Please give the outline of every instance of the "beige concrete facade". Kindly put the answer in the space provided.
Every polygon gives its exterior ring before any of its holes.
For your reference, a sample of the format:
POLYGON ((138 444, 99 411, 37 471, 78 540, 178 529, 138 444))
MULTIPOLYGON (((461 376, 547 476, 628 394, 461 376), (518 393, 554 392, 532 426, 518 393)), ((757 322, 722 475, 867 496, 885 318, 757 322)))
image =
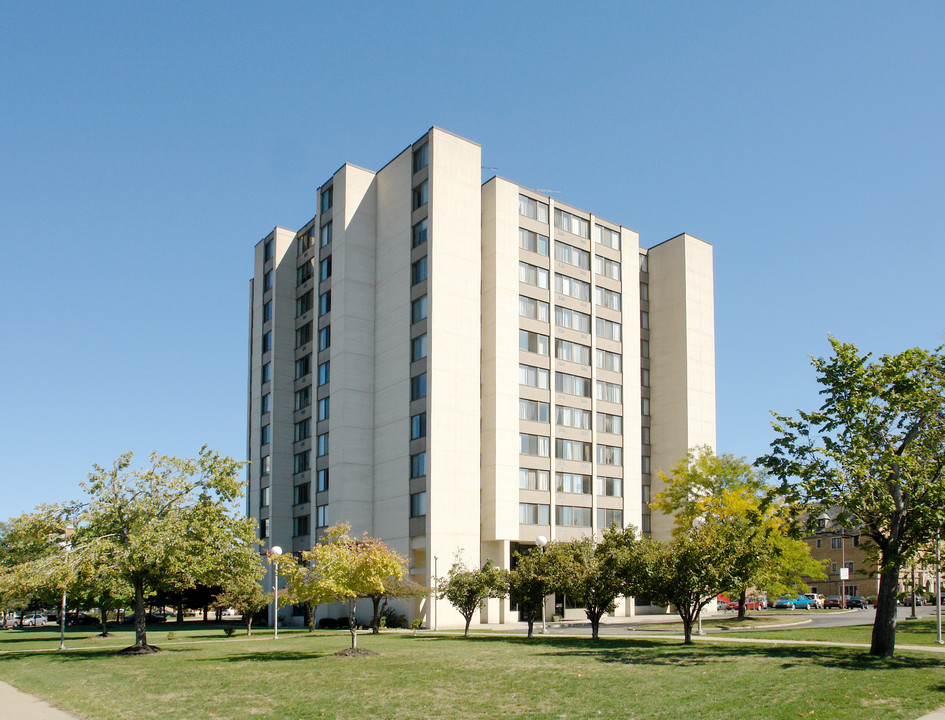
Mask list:
MULTIPOLYGON (((695 444, 715 444, 712 247, 685 234, 645 251, 636 232, 496 176, 482 185, 480 146, 434 127, 376 173, 345 164, 318 191, 319 214, 297 233, 279 228, 257 245, 252 287, 249 398, 249 514, 266 521, 264 542, 297 551, 310 547, 326 525, 342 522, 381 538, 408 558, 411 577, 426 587, 445 575, 457 554, 474 566, 490 558, 505 569, 540 536, 563 540, 598 533, 613 522, 665 534, 667 523, 650 517, 648 502, 657 470, 667 470, 695 444), (274 288, 262 290, 268 270, 275 269, 274 288), (272 349, 261 353, 265 332, 271 332, 272 349), (262 402, 271 404, 271 416, 260 412, 262 402)), ((400 608, 430 626, 456 626, 462 619, 447 603, 430 598, 400 608)), ((505 601, 492 601, 483 609, 482 622, 509 622, 518 618, 505 601)), ((558 598, 558 611, 578 614, 558 598)))

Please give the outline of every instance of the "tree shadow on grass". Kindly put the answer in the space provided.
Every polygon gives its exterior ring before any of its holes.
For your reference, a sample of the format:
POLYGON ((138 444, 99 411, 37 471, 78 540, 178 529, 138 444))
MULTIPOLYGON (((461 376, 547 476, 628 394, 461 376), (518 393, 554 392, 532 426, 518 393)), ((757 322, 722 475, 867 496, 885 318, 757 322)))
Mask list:
POLYGON ((223 657, 197 658, 198 661, 213 662, 274 662, 324 660, 335 657, 335 650, 315 652, 291 651, 280 650, 276 651, 263 651, 256 653, 245 653, 230 655, 223 657))

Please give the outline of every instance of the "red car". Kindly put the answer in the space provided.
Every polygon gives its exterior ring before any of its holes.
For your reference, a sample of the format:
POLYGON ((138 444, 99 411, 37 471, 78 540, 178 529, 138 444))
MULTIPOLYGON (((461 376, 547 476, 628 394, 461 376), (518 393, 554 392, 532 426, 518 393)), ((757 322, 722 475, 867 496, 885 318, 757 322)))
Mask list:
POLYGON ((843 601, 840 596, 826 596, 824 603, 824 608, 840 608, 844 607, 843 601))
MULTIPOLYGON (((746 600, 746 609, 751 610, 761 610, 767 607, 767 602, 763 599, 750 598, 746 600)), ((740 600, 735 600, 728 603, 726 607, 727 610, 739 610, 740 600)))

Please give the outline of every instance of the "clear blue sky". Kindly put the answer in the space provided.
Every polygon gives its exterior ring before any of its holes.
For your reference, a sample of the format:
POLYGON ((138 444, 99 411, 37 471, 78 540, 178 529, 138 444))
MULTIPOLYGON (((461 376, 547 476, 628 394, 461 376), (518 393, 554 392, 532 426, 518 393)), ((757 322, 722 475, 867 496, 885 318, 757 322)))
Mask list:
POLYGON ((637 230, 647 247, 685 230, 715 245, 718 450, 755 458, 770 442, 769 411, 814 407, 817 391, 807 356, 826 354, 828 332, 880 353, 940 345, 945 337, 942 278, 945 261, 945 3, 447 3, 47 2, 7 4, 0 85, 0 212, 3 234, 1 371, 7 383, 0 430, 4 464, 0 520, 44 502, 74 498, 93 462, 107 464, 124 450, 194 455, 203 443, 239 458, 245 457, 248 291, 253 245, 276 224, 296 229, 315 214, 315 188, 345 161, 376 170, 434 124, 482 144, 483 164, 524 185, 557 190, 556 197, 637 230))

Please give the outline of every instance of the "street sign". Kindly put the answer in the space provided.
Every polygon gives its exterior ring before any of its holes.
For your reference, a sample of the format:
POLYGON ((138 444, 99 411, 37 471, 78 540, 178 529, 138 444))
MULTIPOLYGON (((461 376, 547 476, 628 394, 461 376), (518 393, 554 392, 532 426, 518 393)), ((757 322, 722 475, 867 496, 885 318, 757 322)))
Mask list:
POLYGON ((840 569, 840 579, 846 581, 844 580, 849 580, 849 568, 844 567, 840 569))

